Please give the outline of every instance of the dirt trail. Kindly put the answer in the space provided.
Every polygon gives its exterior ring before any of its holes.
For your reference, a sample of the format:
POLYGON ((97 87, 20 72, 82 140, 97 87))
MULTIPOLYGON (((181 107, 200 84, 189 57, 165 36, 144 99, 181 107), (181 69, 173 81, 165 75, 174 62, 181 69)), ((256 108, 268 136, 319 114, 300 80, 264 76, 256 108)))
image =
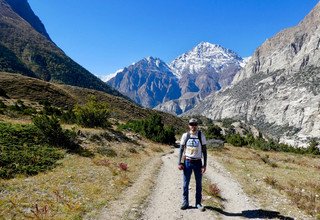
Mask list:
MULTIPOLYGON (((137 181, 122 194, 119 199, 111 203, 103 210, 98 219, 129 219, 152 220, 174 220, 181 219, 185 220, 192 219, 202 220, 213 219, 282 219, 291 220, 292 218, 280 215, 280 213, 260 209, 258 205, 244 193, 239 183, 235 181, 225 169, 211 157, 208 158, 208 165, 205 177, 213 183, 216 183, 221 191, 221 195, 224 200, 223 204, 224 210, 214 207, 206 206, 206 211, 202 212, 193 207, 186 210, 180 210, 182 195, 182 172, 177 169, 178 148, 173 153, 165 155, 160 158, 151 161, 145 167, 137 181), (145 186, 146 181, 154 180, 154 186, 152 191, 152 186, 145 186), (162 166, 157 176, 155 167, 159 167, 162 159, 162 166)), ((194 176, 193 174, 190 185, 189 202, 191 206, 195 204, 195 191, 194 176)))
MULTIPOLYGON (((243 191, 239 183, 235 181, 227 171, 211 157, 208 158, 208 166, 205 175, 211 182, 216 183, 221 191, 221 195, 224 200, 224 210, 214 207, 206 207, 205 213, 193 208, 186 210, 180 210, 182 195, 182 172, 177 169, 177 162, 178 150, 176 149, 174 153, 162 157, 163 165, 158 176, 154 190, 150 197, 150 200, 146 209, 143 213, 141 219, 148 220, 161 219, 165 220, 184 219, 195 219, 199 220, 216 219, 284 219, 293 219, 288 217, 282 216, 279 213, 270 211, 264 211, 259 209, 259 205, 254 203, 243 191)), ((195 196, 194 177, 192 174, 191 189, 189 195, 190 205, 194 205, 195 201, 194 194, 195 196)))

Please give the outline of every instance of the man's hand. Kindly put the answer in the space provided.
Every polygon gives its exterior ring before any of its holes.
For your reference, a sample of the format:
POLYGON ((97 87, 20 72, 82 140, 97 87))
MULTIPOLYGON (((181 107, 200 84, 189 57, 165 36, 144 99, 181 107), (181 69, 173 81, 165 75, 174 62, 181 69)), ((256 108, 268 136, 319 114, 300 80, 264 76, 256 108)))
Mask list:
POLYGON ((201 170, 202 175, 204 172, 205 174, 206 168, 206 167, 202 167, 201 170))
POLYGON ((179 164, 178 167, 179 170, 183 170, 184 169, 184 165, 183 164, 179 164))

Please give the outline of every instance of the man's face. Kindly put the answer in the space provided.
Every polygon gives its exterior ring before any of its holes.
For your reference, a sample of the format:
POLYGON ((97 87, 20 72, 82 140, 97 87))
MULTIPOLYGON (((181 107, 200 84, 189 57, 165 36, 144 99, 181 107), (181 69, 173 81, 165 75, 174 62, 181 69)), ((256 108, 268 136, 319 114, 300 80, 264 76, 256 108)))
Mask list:
POLYGON ((197 125, 198 127, 197 123, 189 123, 189 127, 192 132, 196 131, 197 129, 197 125))

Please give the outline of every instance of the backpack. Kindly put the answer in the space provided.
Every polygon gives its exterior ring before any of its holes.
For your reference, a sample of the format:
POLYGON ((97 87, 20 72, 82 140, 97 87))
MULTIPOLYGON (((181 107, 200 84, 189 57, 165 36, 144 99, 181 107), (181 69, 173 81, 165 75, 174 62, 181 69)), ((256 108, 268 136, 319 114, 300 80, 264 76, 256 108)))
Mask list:
MULTIPOLYGON (((183 146, 184 146, 183 152, 182 155, 181 161, 183 164, 186 158, 185 154, 186 144, 188 140, 189 140, 191 135, 190 134, 188 131, 187 136, 187 137, 185 141, 183 146)), ((198 138, 200 142, 201 145, 201 149, 203 145, 202 144, 202 134, 200 130, 198 130, 198 138)))
MULTIPOLYGON (((202 134, 200 130, 198 130, 198 138, 200 142, 202 148, 202 134)), ((184 143, 184 147, 185 147, 187 142, 190 138, 190 136, 191 136, 189 132, 187 133, 187 137, 184 143)))

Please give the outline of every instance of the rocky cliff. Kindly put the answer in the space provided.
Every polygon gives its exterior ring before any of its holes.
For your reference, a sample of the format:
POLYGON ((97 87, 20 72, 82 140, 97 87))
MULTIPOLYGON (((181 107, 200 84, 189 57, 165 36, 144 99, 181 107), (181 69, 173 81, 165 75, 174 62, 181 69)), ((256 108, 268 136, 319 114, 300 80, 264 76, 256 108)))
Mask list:
POLYGON ((163 102, 174 99, 178 98, 181 94, 179 86, 177 77, 172 73, 170 68, 168 67, 166 63, 157 58, 149 57, 143 59, 136 63, 120 71, 112 78, 106 83, 119 91, 133 100, 137 103, 145 107, 152 108, 163 102))
POLYGON ((311 138, 320 138, 320 47, 320 31, 319 27, 320 21, 320 3, 318 3, 312 11, 296 26, 282 31, 262 44, 254 53, 251 59, 242 71, 235 76, 231 86, 218 93, 209 96, 192 110, 187 114, 200 114, 205 115, 213 119, 230 118, 235 118, 243 120, 255 125, 263 131, 273 137, 290 144, 302 146, 306 146, 311 138))

